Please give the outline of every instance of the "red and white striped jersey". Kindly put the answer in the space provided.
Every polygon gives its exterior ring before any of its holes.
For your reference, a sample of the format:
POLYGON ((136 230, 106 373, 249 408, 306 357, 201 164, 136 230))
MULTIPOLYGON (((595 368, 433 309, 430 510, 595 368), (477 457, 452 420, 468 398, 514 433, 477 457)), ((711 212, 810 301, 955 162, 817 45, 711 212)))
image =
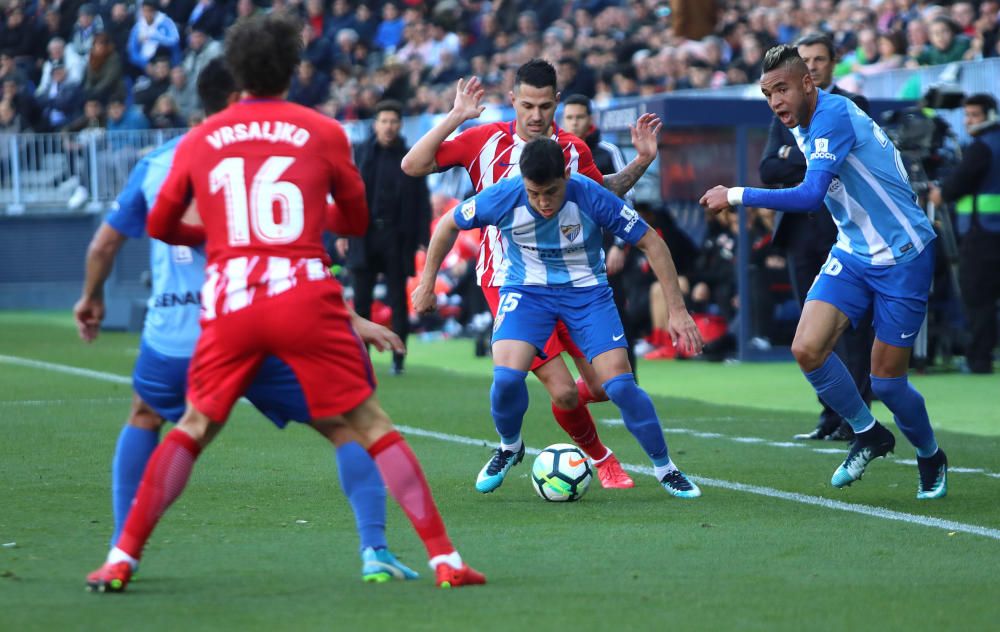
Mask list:
POLYGON ((148 234, 169 243, 186 243, 191 231, 180 220, 193 197, 203 222, 208 268, 202 299, 202 318, 206 320, 246 307, 258 299, 280 294, 304 282, 331 279, 326 267, 328 257, 321 237, 325 228, 339 224, 364 232, 368 213, 364 185, 353 162, 347 137, 339 123, 313 110, 277 99, 251 99, 236 103, 189 132, 178 145, 170 172, 147 219, 148 234), (331 194, 337 206, 329 209, 327 198, 331 194))
MULTIPOLYGON (((527 142, 515 133, 515 121, 487 124, 467 129, 454 138, 443 142, 436 153, 435 160, 441 170, 460 165, 467 170, 477 193, 503 179, 520 174, 519 161, 522 148, 527 142)), ((482 230, 482 240, 477 266, 477 279, 480 285, 503 286, 504 277, 504 249, 499 231, 493 225, 482 230)), ((584 141, 553 124, 554 134, 550 137, 563 147, 568 173, 579 173, 603 184, 603 177, 594 163, 591 151, 584 141)))

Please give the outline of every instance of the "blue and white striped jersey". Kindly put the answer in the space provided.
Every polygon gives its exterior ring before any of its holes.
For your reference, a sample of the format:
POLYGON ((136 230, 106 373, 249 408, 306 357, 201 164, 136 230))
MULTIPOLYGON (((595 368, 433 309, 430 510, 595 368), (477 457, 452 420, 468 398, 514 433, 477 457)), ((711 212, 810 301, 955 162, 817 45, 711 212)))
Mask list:
POLYGON ((574 173, 568 179, 564 204, 556 214, 547 220, 530 207, 521 176, 511 177, 500 181, 455 208, 453 217, 460 228, 467 229, 492 225, 499 229, 504 250, 503 287, 526 285, 584 287, 606 284, 602 230, 607 229, 634 246, 645 234, 649 227, 631 207, 591 179, 574 173))
POLYGON ((901 156, 880 126, 847 98, 819 90, 816 109, 807 128, 797 127, 791 130, 807 161, 807 168, 833 173, 834 178, 824 199, 838 226, 839 234, 836 246, 872 265, 890 265, 914 259, 936 236, 923 210, 917 206, 901 156))
MULTIPOLYGON (((171 357, 190 357, 200 334, 200 291, 205 279, 205 255, 202 247, 172 246, 157 240, 151 240, 151 265, 152 289, 142 335, 144 341, 157 352, 171 357)), ((105 220, 109 225, 130 238, 138 238, 144 234, 147 216, 171 167, 175 150, 180 138, 175 138, 147 155, 134 168, 125 186, 105 220)))

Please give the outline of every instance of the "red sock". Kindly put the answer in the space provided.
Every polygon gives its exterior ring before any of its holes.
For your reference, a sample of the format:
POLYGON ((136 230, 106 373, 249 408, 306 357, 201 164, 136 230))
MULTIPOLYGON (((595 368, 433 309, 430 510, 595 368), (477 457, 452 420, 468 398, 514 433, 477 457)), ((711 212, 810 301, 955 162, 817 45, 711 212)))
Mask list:
POLYGON ((586 405, 590 403, 608 401, 607 395, 602 399, 598 399, 590 390, 583 378, 578 378, 576 382, 579 397, 582 404, 586 405))
POLYGON ((652 345, 659 347, 671 344, 670 335, 666 330, 660 329, 654 329, 652 336, 652 345))
POLYGON ((175 428, 167 434, 151 456, 121 534, 115 546, 136 559, 140 558, 145 544, 163 513, 182 492, 186 485, 201 448, 196 441, 183 431, 175 428))
POLYGON ((608 449, 601 441, 592 417, 586 406, 581 400, 576 409, 568 410, 563 410, 552 404, 552 412, 557 422, 572 439, 592 460, 599 461, 607 455, 608 449))
POLYGON ((429 558, 452 553, 455 549, 449 538, 418 460, 402 436, 395 430, 382 437, 370 446, 368 450, 375 462, 390 493, 402 508, 426 547, 429 558))

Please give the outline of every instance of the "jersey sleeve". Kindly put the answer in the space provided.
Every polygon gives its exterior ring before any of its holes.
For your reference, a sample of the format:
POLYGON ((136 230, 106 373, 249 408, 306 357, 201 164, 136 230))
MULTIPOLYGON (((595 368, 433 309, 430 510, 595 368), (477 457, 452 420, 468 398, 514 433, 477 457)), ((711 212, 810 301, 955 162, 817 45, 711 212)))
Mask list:
POLYGON ((837 103, 829 107, 818 109, 810 123, 809 142, 804 151, 807 162, 807 171, 812 170, 826 171, 836 175, 853 147, 856 139, 850 116, 843 104, 837 103))
POLYGON ((589 211, 596 222, 602 227, 632 245, 636 245, 646 233, 649 227, 639 214, 624 201, 602 187, 585 181, 580 181, 586 188, 589 211))
POLYGON ((327 225, 337 234, 350 235, 361 235, 367 231, 369 216, 365 186, 358 170, 351 157, 352 153, 348 138, 340 125, 331 121, 328 136, 328 152, 330 168, 330 188, 334 201, 333 213, 328 206, 327 213, 327 225), (339 230, 332 229, 335 221, 339 230))
POLYGON ((442 142, 435 154, 435 161, 439 170, 443 171, 449 168, 457 166, 467 167, 471 156, 475 155, 476 149, 480 146, 479 139, 483 126, 476 126, 463 131, 453 138, 442 142))
POLYGON ((452 212, 456 223, 461 230, 468 230, 497 224, 505 206, 504 201, 510 188, 509 183, 516 181, 520 186, 520 178, 510 178, 487 189, 456 206, 452 212))
POLYGON ((192 199, 191 164, 190 160, 191 144, 200 137, 190 134, 178 145, 170 171, 159 192, 155 203, 147 218, 147 231, 150 236, 170 244, 194 246, 205 242, 204 227, 185 224, 181 221, 192 199))
POLYGON ((585 176, 597 183, 603 185, 604 181, 604 176, 597 167, 594 161, 592 152, 586 144, 582 141, 576 144, 579 154, 579 161, 577 170, 580 174, 585 176))
POLYGON ((145 160, 141 160, 131 172, 125 186, 113 204, 111 210, 105 218, 105 222, 120 233, 130 238, 140 238, 145 231, 148 208, 142 185, 148 171, 149 163, 145 160))

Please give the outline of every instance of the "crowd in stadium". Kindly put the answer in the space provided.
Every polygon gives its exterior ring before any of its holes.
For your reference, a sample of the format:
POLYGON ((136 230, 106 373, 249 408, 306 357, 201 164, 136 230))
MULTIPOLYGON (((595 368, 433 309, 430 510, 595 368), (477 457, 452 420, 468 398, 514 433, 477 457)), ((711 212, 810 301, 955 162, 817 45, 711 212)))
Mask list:
POLYGON ((370 119, 376 102, 387 97, 403 102, 407 113, 445 112, 450 107, 457 78, 475 73, 485 81, 487 103, 504 104, 516 67, 535 56, 556 63, 562 94, 583 93, 600 106, 616 98, 757 81, 764 52, 774 44, 792 42, 809 31, 823 30, 833 34, 840 57, 837 76, 1000 55, 998 32, 1000 5, 997 1, 936 3, 919 0, 719 0, 578 0, 570 3, 557 0, 465 0, 358 2, 347 0, 143 0, 139 3, 122 0, 11 0, 6 3, 0 35, 0 131, 73 131, 91 127, 117 129, 183 127, 200 113, 194 82, 207 61, 221 53, 221 39, 227 26, 259 11, 293 12, 303 19, 304 60, 292 85, 290 99, 342 120, 370 119))

